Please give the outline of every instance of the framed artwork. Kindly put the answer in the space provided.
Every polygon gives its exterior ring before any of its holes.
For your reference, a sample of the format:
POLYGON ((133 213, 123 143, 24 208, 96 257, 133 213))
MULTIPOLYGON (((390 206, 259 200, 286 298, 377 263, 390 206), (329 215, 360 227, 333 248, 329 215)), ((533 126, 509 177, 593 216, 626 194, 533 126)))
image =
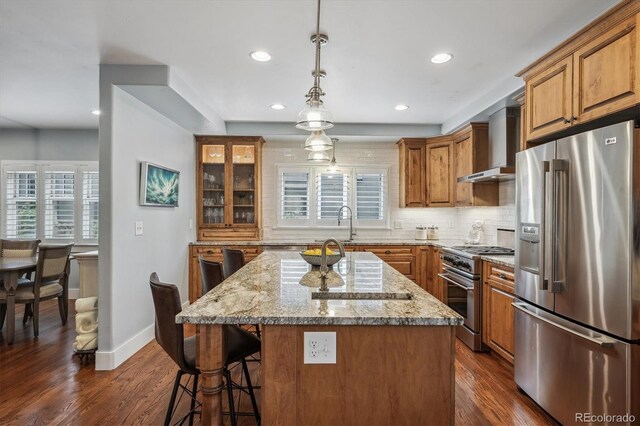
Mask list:
POLYGON ((177 207, 179 195, 179 178, 180 172, 148 162, 141 162, 140 171, 140 198, 139 202, 141 206, 168 207, 177 207))

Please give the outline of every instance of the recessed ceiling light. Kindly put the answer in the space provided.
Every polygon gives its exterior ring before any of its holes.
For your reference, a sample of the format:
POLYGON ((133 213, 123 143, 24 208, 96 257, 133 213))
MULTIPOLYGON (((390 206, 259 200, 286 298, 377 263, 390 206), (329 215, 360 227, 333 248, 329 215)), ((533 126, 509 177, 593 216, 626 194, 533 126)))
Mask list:
POLYGON ((432 57, 430 61, 435 64, 440 64, 448 62, 454 57, 451 53, 439 53, 432 57))
POLYGON ((91 111, 92 114, 98 116, 102 113, 101 112, 99 109, 95 109, 91 111))
POLYGON ((251 58, 255 60, 255 61, 264 62, 271 60, 271 56, 268 52, 262 51, 254 51, 250 53, 251 58))
POLYGON ((282 110, 286 108, 286 106, 285 105, 276 103, 277 104, 274 104, 270 105, 271 108, 275 110, 282 110))
POLYGON ((409 107, 409 106, 404 104, 400 104, 398 105, 397 105, 393 108, 397 111, 403 111, 408 109, 409 107))

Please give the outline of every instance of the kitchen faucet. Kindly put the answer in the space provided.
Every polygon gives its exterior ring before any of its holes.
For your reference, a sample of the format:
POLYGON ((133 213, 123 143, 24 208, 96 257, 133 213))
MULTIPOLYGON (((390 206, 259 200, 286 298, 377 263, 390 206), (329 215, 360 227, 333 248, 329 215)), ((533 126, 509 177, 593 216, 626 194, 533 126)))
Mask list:
POLYGON ((346 208, 349 212, 349 215, 347 219, 349 220, 349 239, 346 241, 353 241, 353 236, 357 234, 356 233, 353 228, 353 213, 351 208, 345 205, 339 209, 338 214, 338 226, 340 226, 341 222, 342 211, 346 208))

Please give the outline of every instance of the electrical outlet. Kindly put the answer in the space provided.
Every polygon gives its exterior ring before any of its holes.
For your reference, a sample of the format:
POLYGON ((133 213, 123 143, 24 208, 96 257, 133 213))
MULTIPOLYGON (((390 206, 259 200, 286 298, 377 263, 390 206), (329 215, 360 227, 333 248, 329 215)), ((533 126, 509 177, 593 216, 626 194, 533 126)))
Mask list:
POLYGON ((337 349, 336 338, 336 332, 304 332, 304 364, 336 364, 337 349))
POLYGON ((140 236, 143 235, 143 222, 141 221, 136 221, 135 224, 135 234, 136 236, 140 236))

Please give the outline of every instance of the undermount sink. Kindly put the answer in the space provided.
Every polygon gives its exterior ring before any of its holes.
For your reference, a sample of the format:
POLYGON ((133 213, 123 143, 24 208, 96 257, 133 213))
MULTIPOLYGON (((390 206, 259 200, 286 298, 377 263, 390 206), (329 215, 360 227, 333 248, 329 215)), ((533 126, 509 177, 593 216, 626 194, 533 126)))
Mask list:
POLYGON ((410 300, 414 297, 413 293, 403 292, 394 293, 374 292, 312 292, 311 298, 318 300, 410 300))

